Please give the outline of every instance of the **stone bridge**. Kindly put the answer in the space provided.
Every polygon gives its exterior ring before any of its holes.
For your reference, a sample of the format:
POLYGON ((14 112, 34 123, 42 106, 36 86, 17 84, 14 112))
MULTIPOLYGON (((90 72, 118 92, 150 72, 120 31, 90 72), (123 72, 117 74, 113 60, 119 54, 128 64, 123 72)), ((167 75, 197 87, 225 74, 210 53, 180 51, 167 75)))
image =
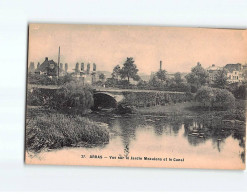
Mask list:
POLYGON ((119 89, 99 88, 95 88, 94 91, 94 100, 95 106, 96 108, 101 107, 117 107, 120 103, 124 102, 128 104, 128 105, 141 106, 145 106, 164 105, 165 103, 172 102, 183 102, 188 100, 186 93, 182 92, 165 91, 151 90, 145 90, 123 89, 119 89))
MULTIPOLYGON (((127 105, 133 105, 138 107, 147 106, 164 105, 167 103, 173 102, 174 103, 179 102, 183 102, 188 100, 192 97, 189 97, 187 93, 182 92, 168 91, 148 90, 126 89, 118 89, 108 88, 96 87, 93 89, 94 105, 95 109, 97 109, 101 107, 104 108, 116 108, 119 104, 123 102, 127 103, 127 105)), ((59 86, 46 86, 32 85, 28 85, 29 90, 30 89, 35 88, 39 88, 43 91, 50 90, 48 91, 53 90, 53 91, 60 88, 59 86)))

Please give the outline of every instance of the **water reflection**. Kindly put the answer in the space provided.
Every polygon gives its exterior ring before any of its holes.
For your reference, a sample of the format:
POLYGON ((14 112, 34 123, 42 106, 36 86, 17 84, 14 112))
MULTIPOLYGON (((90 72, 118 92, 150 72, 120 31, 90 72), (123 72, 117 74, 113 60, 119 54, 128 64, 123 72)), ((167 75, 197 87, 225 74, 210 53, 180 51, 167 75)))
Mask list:
POLYGON ((112 134, 113 134, 112 139, 120 138, 122 151, 125 157, 134 152, 135 152, 135 145, 146 144, 146 149, 150 149, 151 152, 152 145, 162 145, 163 139, 169 139, 169 137, 173 137, 175 139, 174 148, 178 148, 177 146, 186 140, 191 147, 186 149, 193 152, 195 147, 200 145, 207 146, 206 151, 200 151, 201 153, 205 152, 209 154, 211 153, 215 155, 214 149, 216 149, 219 155, 224 149, 224 145, 228 149, 232 140, 237 140, 239 144, 239 149, 236 149, 236 152, 241 151, 238 157, 241 158, 243 163, 245 162, 245 130, 223 129, 222 122, 213 119, 189 118, 184 119, 180 117, 157 116, 145 115, 147 116, 135 115, 125 115, 121 116, 110 114, 111 113, 97 114, 93 113, 90 117, 99 122, 103 122, 108 124, 112 134), (213 142, 211 145, 205 144, 209 141, 213 142), (140 143, 143 138, 145 143, 140 143))

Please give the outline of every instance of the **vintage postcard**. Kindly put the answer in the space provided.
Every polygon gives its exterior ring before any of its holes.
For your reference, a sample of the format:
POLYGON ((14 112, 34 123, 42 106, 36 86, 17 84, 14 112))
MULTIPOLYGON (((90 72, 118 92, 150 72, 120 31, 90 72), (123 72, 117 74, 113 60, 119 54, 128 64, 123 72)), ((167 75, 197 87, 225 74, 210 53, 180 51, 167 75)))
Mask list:
POLYGON ((246 155, 246 111, 247 45, 247 31, 243 29, 219 29, 140 26, 88 25, 62 24, 29 24, 28 43, 28 59, 26 105, 25 156, 25 164, 75 165, 182 168, 219 169, 245 169, 246 155))

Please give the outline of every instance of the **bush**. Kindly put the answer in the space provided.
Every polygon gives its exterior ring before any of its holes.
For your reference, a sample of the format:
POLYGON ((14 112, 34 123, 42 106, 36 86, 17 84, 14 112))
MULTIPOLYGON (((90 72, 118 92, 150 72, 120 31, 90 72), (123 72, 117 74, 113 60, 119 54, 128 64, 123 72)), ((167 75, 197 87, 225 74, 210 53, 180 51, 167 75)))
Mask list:
POLYGON ((46 75, 32 74, 29 73, 28 76, 28 82, 29 84, 46 85, 62 85, 70 82, 74 80, 74 79, 71 74, 67 74, 63 76, 57 77, 59 78, 55 77, 50 77, 46 75))
POLYGON ((28 77, 28 83, 30 84, 45 85, 53 85, 57 84, 57 80, 54 76, 53 78, 49 77, 46 75, 45 75, 29 74, 28 77))
POLYGON ((89 119, 78 116, 67 116, 60 114, 51 114, 47 115, 39 116, 29 121, 26 127, 26 146, 28 150, 35 151, 39 151, 45 148, 53 149, 54 148, 60 148, 66 146, 71 146, 75 144, 79 144, 81 142, 89 144, 100 144, 109 142, 109 132, 106 126, 101 125, 91 121, 89 119))
POLYGON ((195 96, 195 100, 199 102, 204 106, 202 107, 212 107, 212 105, 215 100, 215 94, 212 88, 208 87, 201 87, 197 92, 195 96))
POLYGON ((57 80, 58 85, 64 85, 64 84, 72 82, 74 79, 71 74, 67 74, 63 76, 60 76, 57 80))
POLYGON ((86 86, 83 86, 82 83, 78 82, 71 82, 64 85, 60 88, 57 91, 54 98, 51 100, 49 106, 55 108, 59 110, 63 110, 67 111, 71 109, 73 112, 84 113, 85 111, 93 106, 94 102, 92 89, 86 86))
POLYGON ((41 106, 50 105, 50 102, 56 97, 56 93, 57 89, 41 88, 31 88, 33 89, 28 89, 27 94, 27 105, 34 106, 41 106))
POLYGON ((47 106, 50 108, 67 112, 78 113, 85 113, 85 111, 93 106, 94 102, 92 89, 86 86, 83 86, 83 84, 79 82, 71 81, 73 82, 67 83, 60 88, 59 89, 41 88, 33 88, 32 90, 28 90, 27 95, 27 104, 33 106, 47 106))
POLYGON ((201 87, 197 92, 195 96, 195 100, 199 102, 200 102, 203 107, 212 108, 217 108, 226 109, 233 108, 235 104, 235 99, 232 93, 225 89, 221 89, 208 87, 203 86, 205 87, 201 87))
POLYGON ((234 95, 236 97, 234 98, 246 100, 247 94, 246 96, 247 92, 247 89, 246 91, 247 85, 247 84, 241 84, 243 85, 232 87, 233 88, 229 88, 234 95))
POLYGON ((219 107, 228 109, 229 108, 233 108, 235 105, 235 98, 232 93, 225 89, 214 89, 214 90, 216 94, 215 107, 219 107))
POLYGON ((117 79, 113 78, 107 78, 106 83, 105 81, 105 86, 108 87, 115 87, 117 85, 118 81, 117 79))
POLYGON ((41 90, 37 89, 33 89, 35 90, 27 90, 27 98, 26 96, 27 101, 27 105, 34 106, 38 106, 42 105, 44 101, 43 102, 43 98, 41 90))

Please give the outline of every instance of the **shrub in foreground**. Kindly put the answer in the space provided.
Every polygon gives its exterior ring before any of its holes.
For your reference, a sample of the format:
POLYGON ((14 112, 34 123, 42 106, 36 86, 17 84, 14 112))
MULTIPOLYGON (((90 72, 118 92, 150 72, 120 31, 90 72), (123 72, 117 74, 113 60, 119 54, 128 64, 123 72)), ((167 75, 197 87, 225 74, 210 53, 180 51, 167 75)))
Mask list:
POLYGON ((71 82, 64 85, 57 91, 56 96, 53 103, 54 103, 56 108, 59 109, 66 109, 66 110, 70 108, 78 110, 83 112, 84 111, 92 107, 94 103, 92 90, 86 86, 84 86, 79 82, 71 82))
POLYGON ((221 108, 222 110, 226 110, 232 108, 234 108, 235 104, 235 98, 232 93, 225 89, 221 89, 208 87, 203 86, 205 87, 201 87, 197 92, 195 96, 195 100, 198 102, 200 102, 203 107, 208 108, 221 108))
POLYGON ((26 128, 26 146, 28 150, 35 151, 39 151, 46 148, 54 149, 55 148, 60 148, 66 146, 70 146, 75 145, 81 142, 84 142, 88 144, 100 144, 109 142, 109 133, 107 127, 93 122, 86 118, 78 116, 68 116, 61 114, 51 114, 47 115, 39 116, 29 121, 26 128))

